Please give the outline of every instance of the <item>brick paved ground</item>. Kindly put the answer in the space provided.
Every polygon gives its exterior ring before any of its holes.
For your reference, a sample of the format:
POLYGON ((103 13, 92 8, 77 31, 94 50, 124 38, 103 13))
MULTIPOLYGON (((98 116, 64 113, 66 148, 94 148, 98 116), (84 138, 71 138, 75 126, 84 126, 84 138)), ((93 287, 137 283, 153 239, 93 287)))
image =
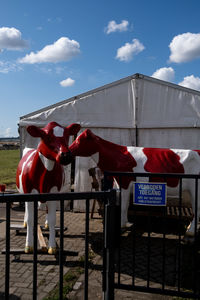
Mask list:
MULTIPOLYGON (((85 214, 81 213, 65 212, 64 218, 66 227, 69 228, 65 231, 64 246, 65 250, 77 252, 78 256, 67 256, 64 265, 64 273, 74 266, 78 265, 80 261, 80 257, 84 255, 84 248, 85 214)), ((11 260, 10 269, 10 299, 18 299, 27 300, 32 299, 32 283, 33 271, 32 255, 28 255, 22 254, 19 260, 15 260, 13 255, 10 256, 11 260)), ((102 220, 96 215, 95 219, 90 220, 90 250, 94 253, 93 264, 93 268, 89 270, 89 300, 102 299, 102 280, 101 276, 102 264, 102 220)), ((44 298, 55 287, 59 280, 59 266, 54 256, 46 255, 38 255, 38 287, 37 291, 39 300, 44 298)), ((136 275, 136 283, 143 285, 146 281, 146 263, 144 259, 144 255, 147 250, 146 235, 144 234, 137 239, 137 250, 136 254, 137 264, 135 269, 136 275)), ((155 241, 152 245, 151 250, 153 253, 153 260, 151 264, 151 274, 150 283, 152 287, 160 287, 161 283, 160 260, 161 260, 160 247, 162 247, 161 240, 158 235, 153 235, 155 241)), ((177 279, 175 275, 177 260, 176 238, 172 236, 167 239, 166 246, 169 251, 167 258, 168 262, 166 271, 167 277, 167 284, 174 287, 177 279)), ((126 231, 123 235, 122 240, 124 250, 122 253, 122 274, 121 281, 124 283, 131 283, 131 263, 132 245, 129 238, 130 232, 126 231)), ((117 290, 115 293, 115 300, 130 299, 174 299, 171 297, 117 290)), ((84 277, 82 274, 74 286, 74 290, 69 295, 69 299, 77 300, 84 299, 84 277)), ((0 252, 5 246, 5 210, 1 203, 0 210, 0 252)), ((5 270, 5 255, 0 254, 0 299, 4 299, 3 295, 5 287, 5 280, 4 276, 5 270)), ((25 234, 23 233, 16 235, 15 231, 11 231, 11 248, 23 248, 25 241, 25 234)), ((14 223, 23 221, 24 211, 11 210, 11 218, 14 223)), ((44 224, 44 212, 39 210, 39 224, 44 224)), ((59 212, 57 212, 57 225, 59 225, 59 212)))
MULTIPOLYGON (((64 225, 68 228, 65 232, 64 245, 64 249, 72 252, 76 252, 79 256, 67 256, 64 266, 64 274, 66 272, 79 261, 80 257, 84 255, 84 242, 85 234, 84 236, 85 226, 85 213, 79 213, 65 212, 64 220, 64 225)), ((25 300, 32 299, 32 285, 33 271, 32 255, 27 255, 25 254, 20 256, 20 260, 15 260, 13 255, 10 256, 11 260, 10 269, 10 293, 13 296, 9 299, 20 299, 25 300)), ((38 255, 38 299, 42 299, 55 287, 59 280, 59 266, 54 256, 46 255, 38 255)), ((5 248, 5 211, 1 204, 0 211, 0 251, 5 248)), ((16 235, 15 231, 11 231, 11 248, 24 248, 25 240, 25 233, 21 233, 16 235)), ((5 255, 0 254, 0 299, 3 299, 3 294, 5 287, 5 281, 4 277, 5 269, 5 255)), ((94 232, 97 233, 102 231, 102 221, 99 219, 93 219, 90 223, 90 232, 94 232)), ((11 217, 12 223, 22 223, 24 212, 20 211, 11 210, 11 217)), ((39 224, 44 224, 44 211, 39 211, 39 224)), ((59 212, 57 212, 57 225, 59 225, 59 212)), ((56 241, 59 243, 59 236, 56 241)))

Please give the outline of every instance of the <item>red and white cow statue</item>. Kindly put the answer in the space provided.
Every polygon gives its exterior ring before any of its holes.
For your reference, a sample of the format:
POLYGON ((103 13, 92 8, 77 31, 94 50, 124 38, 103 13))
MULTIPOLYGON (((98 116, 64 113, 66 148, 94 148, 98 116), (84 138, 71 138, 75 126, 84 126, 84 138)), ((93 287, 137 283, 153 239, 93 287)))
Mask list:
MULTIPOLYGON (((28 126, 27 129, 28 133, 33 137, 38 137, 42 139, 36 149, 25 148, 23 152, 23 156, 17 168, 16 183, 18 189, 20 193, 52 193, 61 192, 64 182, 64 170, 62 165, 65 165, 69 162, 65 159, 69 157, 68 151, 69 135, 75 135, 80 129, 80 125, 76 124, 72 124, 67 127, 63 127, 55 122, 52 122, 42 129, 35 126, 28 126)), ((49 245, 48 254, 56 254, 55 232, 56 214, 56 201, 47 201, 48 213, 49 239, 49 245)), ((25 225, 27 222, 27 230, 25 252, 29 253, 33 251, 33 202, 26 202, 25 207, 25 225)))
MULTIPOLYGON (((101 170, 102 171, 135 172, 166 173, 173 173, 200 174, 200 156, 197 151, 189 150, 167 149, 152 148, 132 147, 133 146, 128 147, 115 144, 105 140, 94 134, 88 129, 81 133, 69 147, 69 163, 73 157, 78 156, 86 157, 91 156, 101 170)), ((133 179, 125 177, 122 181, 122 204, 121 223, 124 228, 127 222, 127 215, 129 200, 131 182, 133 179)), ((179 180, 176 178, 167 178, 168 194, 178 195, 178 191, 179 180)), ((192 198, 192 205, 194 210, 195 194, 194 181, 185 179, 183 181, 183 190, 189 190, 192 198)), ((193 235, 194 231, 194 219, 188 231, 188 235, 193 235)), ((199 205, 197 215, 199 218, 200 208, 200 202, 199 205)), ((200 189, 198 195, 200 200, 200 189)))

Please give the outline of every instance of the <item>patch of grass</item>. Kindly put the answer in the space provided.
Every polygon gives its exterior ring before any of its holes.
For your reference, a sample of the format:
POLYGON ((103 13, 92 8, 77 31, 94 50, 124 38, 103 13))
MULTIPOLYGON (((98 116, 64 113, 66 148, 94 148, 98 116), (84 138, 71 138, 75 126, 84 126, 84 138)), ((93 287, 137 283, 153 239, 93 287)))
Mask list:
MULTIPOLYGON (((75 267, 73 268, 72 268, 64 275, 63 280, 63 298, 67 300, 70 299, 66 296, 73 290, 73 287, 75 283, 81 274, 84 272, 84 268, 80 267, 75 267)), ((43 300, 59 300, 59 286, 58 286, 53 290, 51 291, 47 297, 43 298, 43 300)))
POLYGON ((1 150, 0 153, 0 184, 6 184, 7 186, 11 186, 14 188, 15 188, 16 178, 16 172, 18 164, 20 160, 20 150, 1 150))
MULTIPOLYGON (((73 290, 73 287, 76 282, 80 276, 80 275, 84 273, 84 267, 85 257, 84 255, 80 257, 79 260, 80 265, 75 267, 70 268, 70 269, 63 277, 63 299, 68 300, 70 300, 67 295, 73 290)), ((54 289, 49 293, 47 297, 43 298, 43 300, 59 300, 59 285, 57 285, 55 289, 54 289)), ((94 252, 91 249, 88 254, 88 261, 90 265, 92 262, 92 260, 95 256, 94 252)))

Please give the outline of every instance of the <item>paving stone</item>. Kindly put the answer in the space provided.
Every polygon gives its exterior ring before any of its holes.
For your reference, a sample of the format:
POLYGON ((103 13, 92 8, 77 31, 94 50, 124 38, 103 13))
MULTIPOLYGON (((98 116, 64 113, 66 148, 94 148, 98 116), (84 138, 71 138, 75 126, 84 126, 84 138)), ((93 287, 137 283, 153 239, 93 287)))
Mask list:
POLYGON ((49 272, 52 270, 54 270, 54 266, 50 265, 46 266, 43 270, 43 271, 48 273, 49 272))
POLYGON ((15 294, 15 292, 17 289, 17 287, 11 287, 9 290, 10 294, 15 294))
POLYGON ((24 282, 16 282, 12 285, 18 288, 28 288, 30 285, 30 283, 24 282))
POLYGON ((22 293, 20 297, 20 300, 32 300, 33 299, 32 292, 31 294, 29 293, 22 293))
POLYGON ((83 283, 79 281, 78 281, 74 284, 73 289, 76 290, 80 289, 80 288, 83 283))
POLYGON ((47 287, 46 285, 45 288, 42 290, 48 293, 54 289, 56 285, 55 283, 48 283, 47 287))

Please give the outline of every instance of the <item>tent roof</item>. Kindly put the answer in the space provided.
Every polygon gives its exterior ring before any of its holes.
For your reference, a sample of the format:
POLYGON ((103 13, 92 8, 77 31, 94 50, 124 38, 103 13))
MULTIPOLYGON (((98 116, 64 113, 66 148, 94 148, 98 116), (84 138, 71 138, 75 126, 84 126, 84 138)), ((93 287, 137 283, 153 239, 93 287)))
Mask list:
POLYGON ((42 112, 62 105, 72 101, 77 100, 88 95, 92 93, 95 93, 99 91, 119 84, 130 80, 133 79, 142 79, 149 80, 153 82, 169 86, 173 87, 177 89, 184 90, 188 92, 194 93, 200 95, 200 93, 199 91, 188 88, 183 87, 179 85, 175 84, 165 81, 158 79, 145 75, 139 73, 135 73, 135 74, 129 76, 113 82, 102 86, 77 95, 61 101, 57 102, 54 104, 47 106, 35 111, 29 113, 20 117, 20 119, 26 118, 30 117, 34 115, 42 112))
POLYGON ((43 126, 48 122, 55 121, 63 125, 74 123, 80 123, 82 127, 133 128, 137 127, 144 128, 183 127, 200 127, 200 92, 177 85, 140 74, 137 73, 122 79, 78 95, 23 116, 20 119, 20 126, 32 125, 43 126))

